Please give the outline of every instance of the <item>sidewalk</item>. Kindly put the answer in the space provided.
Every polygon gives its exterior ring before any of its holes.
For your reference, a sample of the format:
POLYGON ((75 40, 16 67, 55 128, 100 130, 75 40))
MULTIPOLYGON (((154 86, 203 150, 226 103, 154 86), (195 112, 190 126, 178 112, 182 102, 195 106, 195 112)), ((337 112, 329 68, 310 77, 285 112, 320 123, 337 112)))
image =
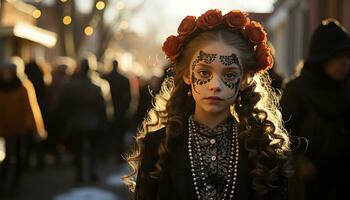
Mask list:
POLYGON ((122 184, 120 177, 128 172, 128 166, 124 163, 117 165, 116 162, 108 161, 99 163, 99 180, 96 184, 90 183, 79 184, 75 183, 73 165, 66 163, 59 167, 51 166, 46 167, 42 170, 32 169, 28 171, 24 172, 21 184, 16 195, 12 198, 6 198, 9 200, 81 200, 126 200, 131 199, 131 195, 126 186, 122 184))

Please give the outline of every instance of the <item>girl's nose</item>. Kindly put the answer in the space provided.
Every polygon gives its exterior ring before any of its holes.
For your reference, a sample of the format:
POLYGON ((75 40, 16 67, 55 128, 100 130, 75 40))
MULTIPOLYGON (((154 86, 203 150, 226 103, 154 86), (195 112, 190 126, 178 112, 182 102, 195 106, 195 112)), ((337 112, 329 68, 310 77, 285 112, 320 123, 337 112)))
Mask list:
POLYGON ((213 76, 212 80, 209 83, 209 88, 211 91, 215 91, 217 92, 222 90, 222 79, 221 81, 220 77, 216 76, 213 76))

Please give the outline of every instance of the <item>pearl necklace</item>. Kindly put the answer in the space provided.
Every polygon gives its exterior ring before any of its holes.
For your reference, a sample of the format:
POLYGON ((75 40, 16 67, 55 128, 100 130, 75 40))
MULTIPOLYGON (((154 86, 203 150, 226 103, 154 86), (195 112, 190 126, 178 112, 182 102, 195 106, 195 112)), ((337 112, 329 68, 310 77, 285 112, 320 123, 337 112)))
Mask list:
MULTIPOLYGON (((189 129, 188 148, 193 182, 197 199, 201 200, 202 198, 200 193, 198 184, 197 180, 202 179, 204 187, 207 192, 209 191, 210 187, 206 182, 205 174, 204 169, 204 165, 200 147, 198 139, 197 130, 196 126, 193 120, 189 117, 188 124, 189 129), (197 151, 200 163, 200 168, 199 173, 200 177, 196 177, 195 169, 194 169, 193 148, 196 148, 196 153, 197 151)), ((230 151, 230 158, 228 170, 227 181, 224 189, 223 200, 225 200, 228 194, 227 193, 229 189, 230 184, 232 181, 231 190, 229 196, 228 196, 230 200, 233 199, 237 177, 237 173, 239 154, 239 149, 238 134, 236 122, 233 122, 233 130, 231 146, 230 151), (232 175, 233 172, 233 177, 232 175)))

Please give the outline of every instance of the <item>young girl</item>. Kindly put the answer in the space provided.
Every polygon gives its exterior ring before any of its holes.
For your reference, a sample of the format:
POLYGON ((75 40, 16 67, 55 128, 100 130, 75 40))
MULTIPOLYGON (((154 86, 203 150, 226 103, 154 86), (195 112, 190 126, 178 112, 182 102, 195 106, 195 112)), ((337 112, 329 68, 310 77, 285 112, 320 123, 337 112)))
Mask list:
POLYGON ((268 79, 264 72, 273 65, 272 57, 266 43, 266 34, 261 25, 249 19, 246 13, 235 10, 223 16, 220 10, 207 10, 201 17, 187 16, 181 23, 178 29, 178 35, 168 37, 163 46, 163 50, 173 65, 174 75, 164 81, 161 92, 155 97, 154 107, 150 110, 138 133, 136 151, 127 158, 134 172, 124 177, 124 181, 135 194, 135 199, 163 200, 222 199, 248 200, 255 199, 285 199, 286 178, 290 172, 287 158, 289 151, 289 140, 283 127, 280 114, 276 106, 277 99, 269 88, 268 79), (137 174, 136 184, 133 178, 137 174))

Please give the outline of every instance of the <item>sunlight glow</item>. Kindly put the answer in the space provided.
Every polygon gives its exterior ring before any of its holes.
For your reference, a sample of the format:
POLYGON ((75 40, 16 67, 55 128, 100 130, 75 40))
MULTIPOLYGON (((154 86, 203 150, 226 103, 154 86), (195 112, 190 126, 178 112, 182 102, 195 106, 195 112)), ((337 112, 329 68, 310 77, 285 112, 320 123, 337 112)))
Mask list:
POLYGON ((120 25, 120 29, 124 30, 128 29, 129 25, 127 21, 125 21, 125 20, 121 22, 120 25))
POLYGON ((171 34, 176 33, 177 27, 183 18, 188 15, 193 15, 197 16, 210 9, 219 9, 224 14, 231 10, 238 9, 247 12, 271 12, 273 9, 273 3, 277 0, 171 0, 167 1, 161 0, 152 0, 152 4, 145 4, 140 12, 135 14, 129 24, 131 30, 135 31, 142 35, 145 35, 152 31, 153 28, 161 27, 156 36, 158 41, 163 41, 164 38, 171 34))
POLYGON ((1 162, 5 159, 6 155, 5 150, 5 142, 3 138, 0 138, 0 162, 1 162))
POLYGON ((57 36, 55 33, 44 30, 26 23, 17 23, 14 27, 14 28, 13 32, 15 36, 37 42, 46 46, 50 48, 54 46, 56 46, 55 45, 57 41, 57 36))
POLYGON ((125 8, 125 3, 122 1, 118 1, 116 5, 117 10, 121 10, 125 8))

